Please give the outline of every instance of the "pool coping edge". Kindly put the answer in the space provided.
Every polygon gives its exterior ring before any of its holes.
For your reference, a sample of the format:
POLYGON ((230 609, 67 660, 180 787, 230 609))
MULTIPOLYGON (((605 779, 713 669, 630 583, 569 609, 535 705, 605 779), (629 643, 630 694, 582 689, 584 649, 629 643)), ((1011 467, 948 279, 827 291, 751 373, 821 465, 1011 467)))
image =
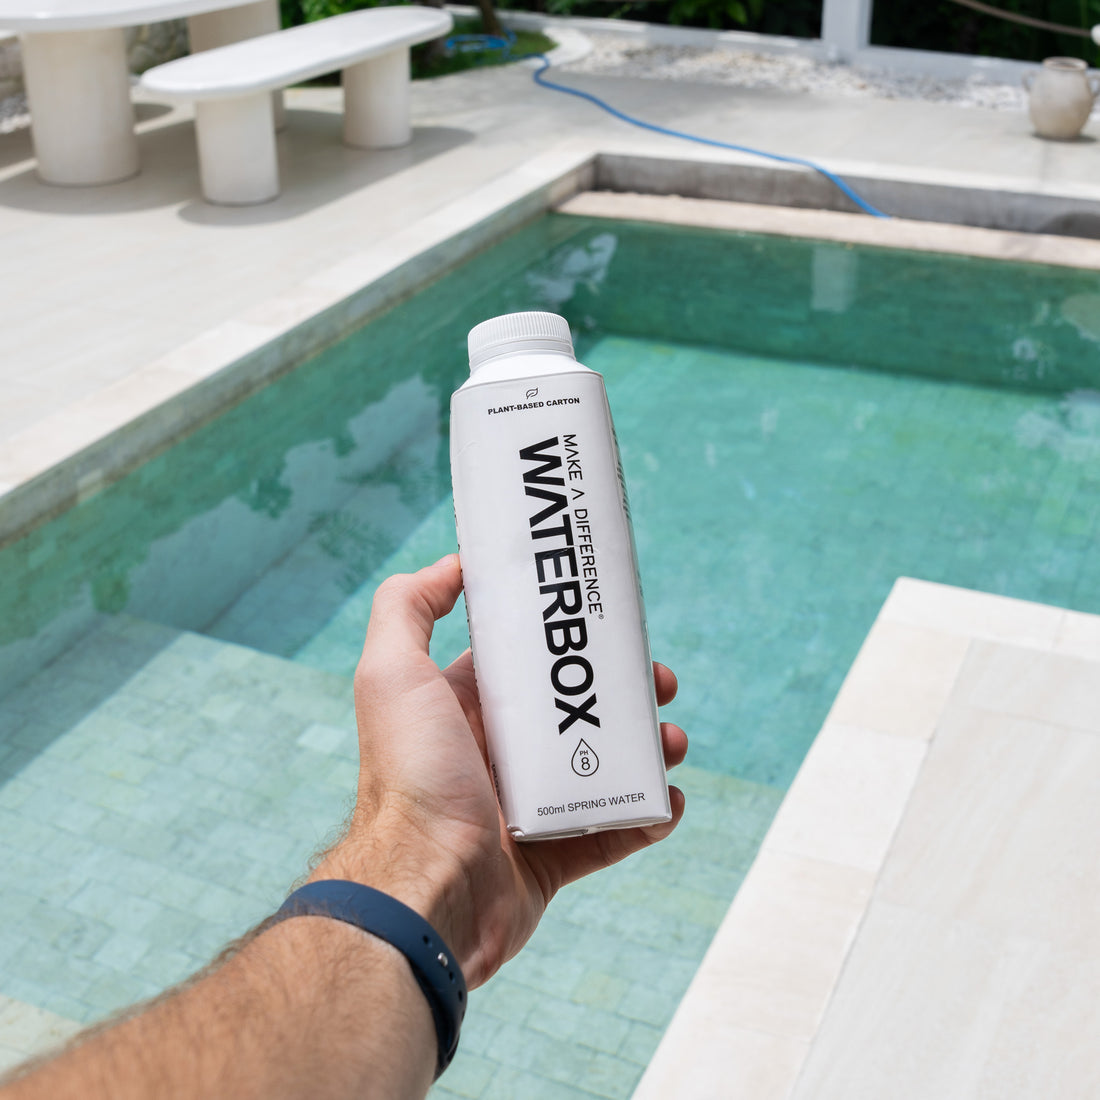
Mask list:
POLYGON ((596 153, 571 143, 548 151, 375 244, 302 281, 295 288, 218 325, 136 371, 0 442, 0 547, 92 495, 225 410, 380 313, 573 194, 593 185, 596 153))
POLYGON ((782 207, 725 200, 630 192, 581 191, 557 205, 557 211, 579 216, 644 221, 687 227, 805 238, 838 244, 963 255, 986 259, 1069 267, 1086 270, 1100 270, 1100 241, 1044 234, 897 218, 879 220, 845 212, 782 207))
POLYGON ((67 406, 0 443, 0 547, 98 491, 354 328, 447 272, 473 254, 550 209, 582 212, 578 193, 599 190, 605 203, 617 202, 628 183, 654 211, 666 198, 703 212, 692 224, 864 244, 914 248, 917 237, 954 242, 946 251, 990 256, 991 241, 1002 241, 996 259, 1100 268, 1100 242, 1081 238, 1044 236, 1038 245, 1034 233, 967 226, 951 222, 982 204, 985 216, 1018 221, 1020 203, 1040 204, 1046 212, 1100 208, 1100 187, 1078 185, 1034 191, 1012 190, 999 179, 911 169, 900 175, 852 162, 830 162, 853 183, 875 187, 875 201, 895 200, 915 215, 892 220, 871 219, 835 208, 847 202, 823 178, 796 165, 760 165, 758 158, 724 150, 694 151, 691 159, 626 138, 615 142, 575 139, 559 144, 379 242, 302 281, 295 288, 218 325, 133 373, 67 406), (727 196, 734 192, 759 197, 762 188, 775 201, 767 207, 727 196), (1089 262, 1072 262, 1066 257, 1075 247, 1088 253, 1089 262), (943 222, 924 220, 919 214, 933 208, 943 222))
POLYGON ((926 759, 972 646, 989 642, 1100 663, 1100 616, 901 576, 892 588, 776 816, 747 875, 633 1095, 633 1100, 722 1096, 761 1100, 791 1100, 821 1031, 903 819, 918 788, 926 759))

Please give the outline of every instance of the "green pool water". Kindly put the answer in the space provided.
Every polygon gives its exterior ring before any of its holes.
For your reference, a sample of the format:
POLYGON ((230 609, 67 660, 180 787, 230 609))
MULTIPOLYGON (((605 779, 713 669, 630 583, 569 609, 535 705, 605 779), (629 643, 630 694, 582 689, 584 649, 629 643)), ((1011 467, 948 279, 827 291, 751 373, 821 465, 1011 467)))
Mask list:
MULTIPOLYGON (((1100 565, 1091 553, 1100 507, 1100 284, 1096 273, 551 215, 508 239, 0 554, 0 992, 84 1020, 175 980, 269 909, 344 813, 356 770, 349 687, 374 588, 388 573, 426 564, 454 547, 447 455, 446 401, 465 375, 465 332, 485 316, 516 309, 551 308, 571 320, 581 359, 605 374, 627 473, 655 655, 678 670, 682 691, 667 715, 687 728, 692 746, 682 783, 690 799, 685 825, 667 846, 563 894, 530 948, 474 999, 462 1056, 437 1091, 457 1096, 629 1096, 895 577, 905 575, 1100 612, 1100 565)), ((461 609, 438 629, 433 650, 444 661, 466 646, 461 609)))

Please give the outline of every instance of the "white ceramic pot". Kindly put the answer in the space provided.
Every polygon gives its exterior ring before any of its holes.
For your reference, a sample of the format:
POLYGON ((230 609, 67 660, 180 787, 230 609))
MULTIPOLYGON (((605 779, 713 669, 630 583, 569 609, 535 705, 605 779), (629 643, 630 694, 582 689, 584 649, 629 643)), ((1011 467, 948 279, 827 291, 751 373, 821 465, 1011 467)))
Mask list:
POLYGON ((1030 72, 1023 75, 1023 83, 1029 94, 1029 113, 1036 135, 1055 140, 1073 140, 1078 137, 1090 115, 1096 95, 1100 93, 1099 78, 1088 74, 1086 62, 1075 58, 1053 57, 1044 60, 1042 69, 1039 73, 1030 72))

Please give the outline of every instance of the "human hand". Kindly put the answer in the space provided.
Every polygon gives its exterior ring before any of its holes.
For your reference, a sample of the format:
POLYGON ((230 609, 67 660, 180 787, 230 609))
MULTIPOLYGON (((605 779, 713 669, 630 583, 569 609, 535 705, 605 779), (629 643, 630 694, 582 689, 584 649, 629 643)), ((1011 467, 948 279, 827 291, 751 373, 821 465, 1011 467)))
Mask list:
MULTIPOLYGON (((427 654, 434 623, 452 610, 462 586, 458 557, 453 554, 414 574, 392 576, 376 591, 364 649, 354 680, 360 744, 359 793, 347 835, 324 858, 310 878, 345 878, 373 886, 403 901, 431 922, 456 954, 471 989, 483 983, 529 939, 551 898, 561 886, 614 863, 668 835, 683 815, 684 794, 670 787, 673 819, 658 826, 601 832, 573 838, 518 844, 506 830, 489 774, 484 730, 469 650, 442 672, 427 654)), ((681 728, 665 722, 661 728, 666 767, 683 761, 688 742, 681 728)), ((665 704, 675 696, 676 680, 670 669, 654 664, 658 703, 665 704)))

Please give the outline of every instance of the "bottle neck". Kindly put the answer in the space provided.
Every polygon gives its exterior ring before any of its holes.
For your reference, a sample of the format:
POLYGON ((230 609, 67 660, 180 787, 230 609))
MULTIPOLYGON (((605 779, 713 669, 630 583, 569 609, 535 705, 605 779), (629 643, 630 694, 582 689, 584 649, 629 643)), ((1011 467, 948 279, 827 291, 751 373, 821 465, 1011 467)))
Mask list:
POLYGON ((496 356, 479 364, 460 388, 467 388, 478 385, 512 381, 548 375, 582 372, 589 373, 590 369, 577 361, 572 355, 553 350, 532 351, 526 350, 520 353, 496 356))

